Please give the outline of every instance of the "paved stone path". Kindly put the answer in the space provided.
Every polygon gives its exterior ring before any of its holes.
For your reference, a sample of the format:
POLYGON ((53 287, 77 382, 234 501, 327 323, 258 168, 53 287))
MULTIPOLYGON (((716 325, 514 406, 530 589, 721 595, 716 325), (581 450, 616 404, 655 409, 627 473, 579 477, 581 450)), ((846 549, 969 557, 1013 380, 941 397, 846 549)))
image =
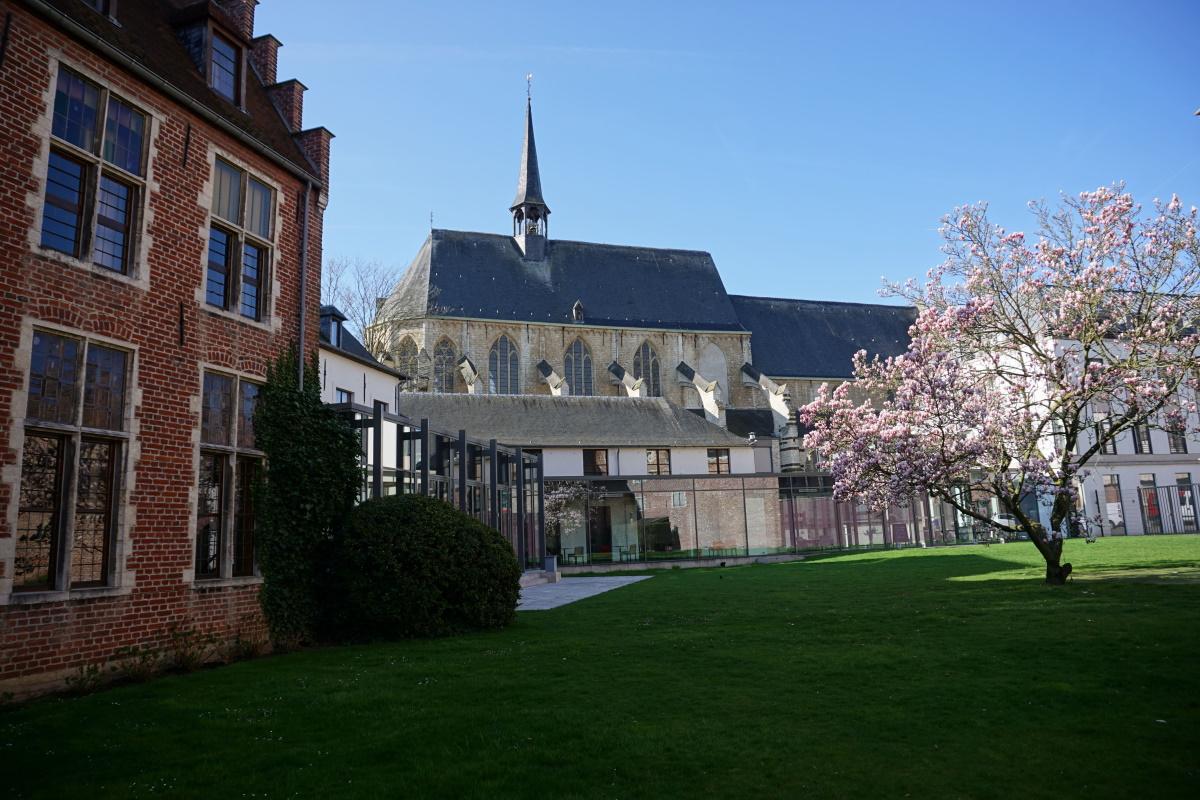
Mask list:
POLYGON ((623 576, 621 577, 589 577, 565 578, 557 583, 543 584, 522 589, 517 610, 547 610, 647 579, 653 576, 623 576))

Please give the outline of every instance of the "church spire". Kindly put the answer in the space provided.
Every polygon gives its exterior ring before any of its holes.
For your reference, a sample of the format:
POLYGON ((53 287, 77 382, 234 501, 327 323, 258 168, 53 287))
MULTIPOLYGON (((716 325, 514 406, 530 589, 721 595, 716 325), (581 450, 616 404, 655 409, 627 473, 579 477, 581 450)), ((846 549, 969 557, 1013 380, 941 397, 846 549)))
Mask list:
POLYGON ((527 109, 519 179, 516 197, 509 210, 513 213, 514 236, 530 234, 544 236, 548 233, 547 219, 551 211, 543 199, 532 121, 531 100, 527 97, 527 109))

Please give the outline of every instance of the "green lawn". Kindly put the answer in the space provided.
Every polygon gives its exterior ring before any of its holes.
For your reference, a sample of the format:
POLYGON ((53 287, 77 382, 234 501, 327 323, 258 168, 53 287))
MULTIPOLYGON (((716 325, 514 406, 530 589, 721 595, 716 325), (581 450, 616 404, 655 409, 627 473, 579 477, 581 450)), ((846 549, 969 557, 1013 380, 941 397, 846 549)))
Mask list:
POLYGON ((1196 535, 1067 543, 1077 577, 1068 587, 1044 587, 1037 555, 1031 544, 823 555, 801 563, 655 572, 653 579, 552 611, 526 612, 506 631, 454 639, 307 651, 70 699, 50 699, 0 716, 0 782, 4 797, 476 797, 584 798, 737 797, 963 798, 1196 797, 1200 779, 1200 541, 1196 535))

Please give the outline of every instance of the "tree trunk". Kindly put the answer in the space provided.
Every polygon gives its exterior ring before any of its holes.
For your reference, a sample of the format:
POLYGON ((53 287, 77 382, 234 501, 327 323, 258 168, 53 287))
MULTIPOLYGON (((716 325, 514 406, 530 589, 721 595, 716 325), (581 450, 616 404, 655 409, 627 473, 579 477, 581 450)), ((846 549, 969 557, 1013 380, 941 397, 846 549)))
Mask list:
POLYGON ((1035 530, 1030 532, 1031 538, 1046 561, 1046 572, 1045 583, 1049 585, 1064 585, 1073 570, 1072 563, 1060 564, 1064 540, 1052 534, 1047 536, 1044 528, 1039 524, 1034 523, 1035 530))
POLYGON ((1060 564, 1064 539, 1055 537, 1044 542, 1044 547, 1040 548, 1046 561, 1046 575, 1045 582, 1049 585, 1064 585, 1073 570, 1072 563, 1060 564))

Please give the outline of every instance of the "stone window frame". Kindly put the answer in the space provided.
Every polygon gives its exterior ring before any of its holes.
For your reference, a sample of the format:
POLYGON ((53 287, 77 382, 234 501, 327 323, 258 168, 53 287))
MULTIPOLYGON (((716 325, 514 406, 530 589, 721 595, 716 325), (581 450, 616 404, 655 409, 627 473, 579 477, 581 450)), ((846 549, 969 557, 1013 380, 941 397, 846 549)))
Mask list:
POLYGON ((149 287, 147 255, 149 248, 148 224, 153 215, 149 205, 149 195, 154 184, 153 165, 156 115, 141 103, 130 100, 128 95, 106 80, 60 53, 52 53, 50 76, 43 98, 45 113, 37 129, 45 143, 33 172, 45 176, 36 196, 34 220, 29 239, 32 249, 43 256, 119 280, 149 287), (77 240, 71 252, 42 242, 48 204, 47 192, 53 155, 83 167, 77 240), (60 77, 63 72, 73 75, 98 93, 94 139, 89 149, 53 135, 54 113, 60 77), (104 177, 130 189, 124 263, 120 271, 95 262, 95 250, 99 224, 100 182, 104 177), (144 119, 139 161, 140 173, 133 173, 104 158, 104 137, 110 99, 119 103, 144 119))
POLYGON ((254 549, 254 535, 257 525, 253 507, 249 505, 250 489, 255 477, 265 469, 265 454, 254 445, 252 418, 245 415, 246 394, 242 388, 253 385, 256 403, 264 384, 263 377, 233 371, 212 365, 204 365, 200 372, 200 423, 196 428, 197 442, 191 539, 191 579, 197 587, 259 581, 254 549), (206 427, 213 428, 205 411, 213 407, 209 392, 210 379, 231 381, 231 405, 224 442, 206 434, 206 427), (206 463, 211 464, 215 480, 215 509, 205 504, 203 479, 206 463), (216 521, 216 530, 206 534, 200 520, 208 518, 216 521), (213 563, 213 569, 200 570, 201 557, 206 553, 211 555, 205 560, 213 563), (251 527, 246 530, 246 519, 251 527))
POLYGON ((209 158, 210 172, 202 202, 208 214, 202 232, 204 247, 202 279, 197 291, 198 300, 208 312, 253 324, 269 325, 274 317, 274 301, 278 294, 277 267, 280 257, 282 191, 279 184, 227 151, 213 148, 209 158), (216 205, 218 162, 239 173, 239 195, 236 221, 218 215, 214 209, 216 205), (231 244, 225 265, 226 284, 222 304, 210 301, 210 285, 216 262, 211 261, 215 230, 228 237, 231 244), (266 217, 268 229, 266 238, 249 228, 249 188, 252 180, 270 192, 270 205, 266 217), (256 317, 243 312, 245 252, 248 247, 261 252, 256 283, 258 302, 256 317))
MULTIPOLYGON (((124 567, 129 545, 130 526, 134 523, 128 500, 136 482, 133 466, 138 456, 138 422, 133 410, 139 403, 138 377, 140 349, 129 342, 27 317, 22 323, 20 348, 14 367, 26 375, 22 388, 13 394, 13 446, 16 453, 24 453, 27 434, 56 436, 68 441, 65 456, 68 468, 58 479, 61 495, 57 504, 63 513, 57 522, 55 578, 51 586, 23 588, 14 586, 17 537, 0 538, 0 605, 51 602, 69 599, 130 594, 133 582, 124 567), (87 348, 94 345, 122 352, 126 355, 123 406, 119 430, 93 428, 74 423, 68 424, 26 419, 34 338, 39 331, 85 343, 80 358, 82 374, 77 388, 81 398, 74 417, 81 423, 83 410, 82 394, 86 384, 87 348), (72 570, 80 445, 84 439, 116 442, 111 471, 110 503, 103 580, 72 584, 69 578, 72 570)), ((11 489, 15 501, 9 504, 7 519, 9 529, 15 532, 19 529, 21 472, 19 467, 11 489)))

